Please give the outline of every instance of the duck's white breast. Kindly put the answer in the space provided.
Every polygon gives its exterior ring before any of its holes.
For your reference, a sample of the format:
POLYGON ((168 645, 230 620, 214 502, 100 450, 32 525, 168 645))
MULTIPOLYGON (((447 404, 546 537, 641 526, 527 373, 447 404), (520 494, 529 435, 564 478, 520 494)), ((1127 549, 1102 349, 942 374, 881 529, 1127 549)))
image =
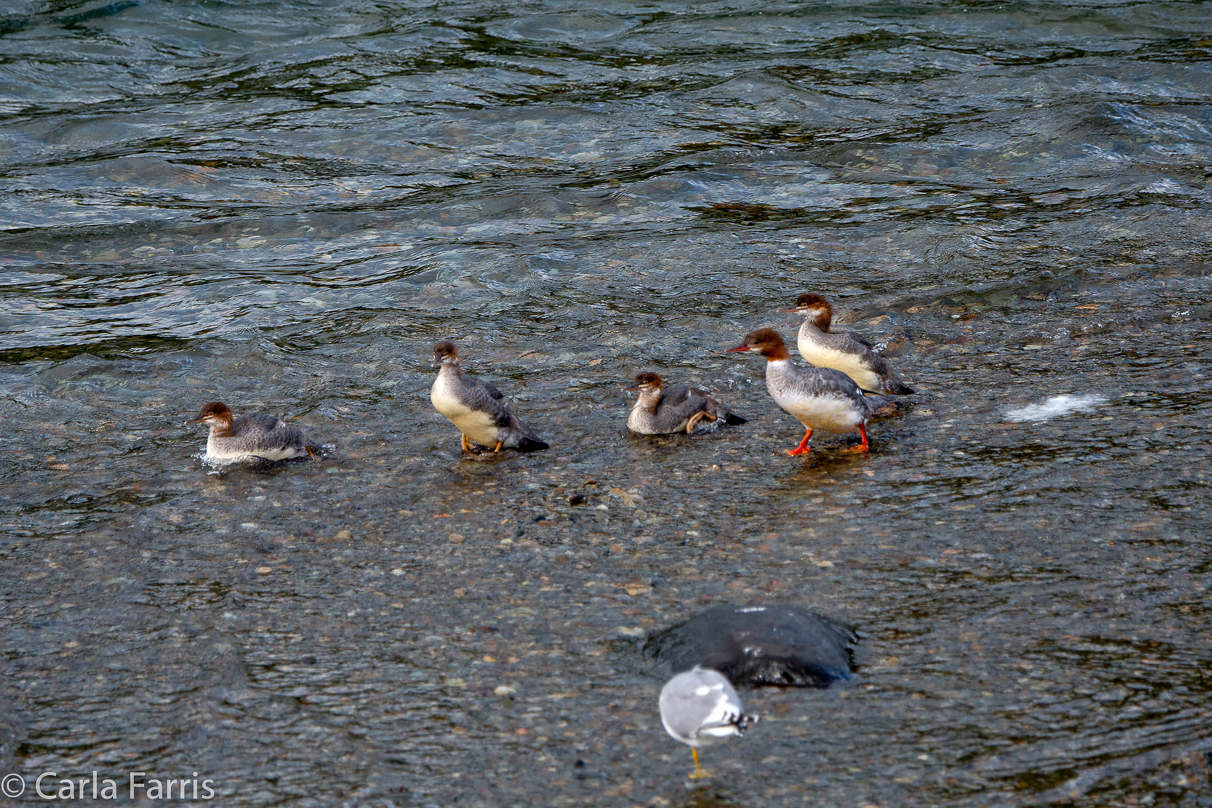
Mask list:
POLYGON ((431 402, 436 409, 453 423, 464 434, 481 444, 491 446, 503 438, 499 436, 502 430, 496 426, 493 415, 485 411, 473 409, 465 404, 460 395, 462 387, 457 378, 443 371, 439 375, 431 388, 431 402))
POLYGON ((860 354, 832 349, 803 336, 798 341, 798 346, 801 356, 808 362, 817 367, 826 367, 838 370, 850 376, 861 388, 876 391, 882 389, 882 382, 879 377, 864 361, 860 354))

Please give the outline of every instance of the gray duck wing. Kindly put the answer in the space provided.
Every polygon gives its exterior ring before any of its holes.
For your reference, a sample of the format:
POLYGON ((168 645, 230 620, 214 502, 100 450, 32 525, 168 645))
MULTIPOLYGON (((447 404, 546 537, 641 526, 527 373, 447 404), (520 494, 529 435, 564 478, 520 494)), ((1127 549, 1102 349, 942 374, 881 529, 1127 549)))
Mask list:
POLYGON ((517 420, 509 410, 504 395, 493 385, 476 377, 464 376, 463 381, 467 396, 466 404, 474 409, 488 413, 493 417, 495 426, 502 427, 510 426, 512 421, 517 420))
MULTIPOLYGON (((699 412, 706 412, 716 419, 724 419, 726 423, 734 425, 746 423, 746 419, 734 414, 729 407, 707 391, 682 385, 676 385, 666 389, 668 396, 675 399, 671 404, 675 411, 684 418, 689 418, 699 412)), ((665 398, 664 396, 659 407, 664 407, 665 398)))
POLYGON ((892 373, 888 364, 881 354, 877 351, 871 343, 854 332, 838 332, 832 336, 843 338, 836 340, 837 347, 860 355, 863 363, 881 378, 887 380, 892 378, 892 373))
POLYGON ((285 424, 264 434, 259 442, 260 448, 267 450, 285 449, 291 447, 301 447, 305 445, 304 435, 300 429, 285 424))
POLYGON ((807 368, 796 374, 791 386, 794 392, 810 397, 833 396, 859 402, 864 402, 864 396, 861 389, 846 373, 830 368, 807 368))
POLYGON ((840 338, 839 342, 841 342, 854 351, 861 352, 860 348, 875 351, 875 345, 861 335, 856 332, 847 330, 829 332, 840 338))
POLYGON ((713 399, 704 391, 695 389, 682 385, 666 386, 657 408, 657 415, 661 420, 680 421, 690 418, 699 412, 712 410, 713 399))
POLYGON ((494 399, 503 402, 505 398, 504 394, 492 384, 484 380, 471 376, 465 376, 464 379, 468 385, 476 385, 482 387, 489 396, 494 399))
POLYGON ((689 415, 706 408, 710 395, 701 390, 690 388, 684 385, 672 385, 664 388, 663 394, 658 404, 659 409, 667 407, 672 411, 686 411, 689 415))
POLYGON ((286 424, 276 416, 265 414, 246 414, 235 420, 232 426, 232 431, 234 435, 261 433, 268 433, 286 424))

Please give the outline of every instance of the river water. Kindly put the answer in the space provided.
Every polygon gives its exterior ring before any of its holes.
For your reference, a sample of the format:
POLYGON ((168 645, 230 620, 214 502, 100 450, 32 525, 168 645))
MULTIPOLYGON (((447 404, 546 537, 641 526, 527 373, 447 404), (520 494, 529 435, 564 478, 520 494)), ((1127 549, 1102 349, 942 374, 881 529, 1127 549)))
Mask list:
POLYGON ((37 775, 210 779, 217 804, 237 806, 759 806, 1212 805, 1212 505, 1209 501, 1212 403, 1212 3, 1002 3, 566 2, 483 3, 9 0, 0 23, 0 575, 0 769, 23 776, 31 805, 37 775), (703 753, 711 780, 689 783, 690 752, 663 732, 656 707, 663 675, 639 651, 646 636, 713 604, 797 603, 852 623, 864 634, 854 681, 828 690, 763 689, 740 694, 765 719, 741 739, 703 753), (908 414, 872 424, 869 455, 841 454, 853 439, 819 435, 806 458, 785 457, 802 430, 766 396, 758 357, 721 353, 763 324, 791 336, 798 318, 777 312, 807 290, 829 296, 841 320, 875 340, 918 395, 908 414), (429 405, 432 345, 454 339, 469 371, 494 380, 552 449, 536 454, 462 455, 457 431, 429 405), (216 472, 199 461, 205 432, 182 423, 214 400, 288 417, 330 448, 325 460, 216 472), (713 389, 750 422, 697 438, 630 436, 624 387, 642 369, 713 389))

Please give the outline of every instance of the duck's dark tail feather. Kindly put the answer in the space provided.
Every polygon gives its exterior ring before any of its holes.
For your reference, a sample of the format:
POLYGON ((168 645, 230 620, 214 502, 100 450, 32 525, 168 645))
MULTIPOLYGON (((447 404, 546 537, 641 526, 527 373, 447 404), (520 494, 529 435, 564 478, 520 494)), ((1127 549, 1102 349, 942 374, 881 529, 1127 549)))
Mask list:
POLYGON ((896 395, 910 395, 915 394, 915 390, 914 390, 898 380, 893 380, 889 386, 890 388, 889 393, 896 395))
POLYGON ((729 425, 738 425, 747 423, 748 420, 732 412, 728 412, 725 417, 725 423, 729 425))

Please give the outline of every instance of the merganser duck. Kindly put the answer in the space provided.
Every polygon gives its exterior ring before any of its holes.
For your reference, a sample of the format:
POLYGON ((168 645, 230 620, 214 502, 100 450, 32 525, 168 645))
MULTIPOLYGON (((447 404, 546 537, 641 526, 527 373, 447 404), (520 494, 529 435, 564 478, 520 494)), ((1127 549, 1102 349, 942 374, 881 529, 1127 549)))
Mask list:
POLYGON ((714 670, 696 666, 691 670, 680 673, 670 679, 663 687, 659 699, 659 706, 662 722, 668 734, 675 739, 690 746, 695 764, 695 773, 689 776, 695 780, 707 776, 700 766, 697 747, 721 742, 732 736, 741 736, 749 724, 757 721, 758 717, 745 714, 736 691, 726 677, 714 670))
POLYGON ((317 448, 308 441, 300 429, 290 426, 276 416, 264 414, 246 414, 235 420, 231 411, 223 402, 210 402, 203 407, 198 417, 187 421, 188 424, 207 423, 210 428, 204 458, 212 463, 227 464, 250 460, 278 461, 305 456, 311 457, 317 455, 317 448))
POLYGON ((898 379, 885 360, 868 340, 853 331, 831 331, 832 308, 824 297, 814 294, 804 294, 798 297, 795 307, 781 311, 788 313, 799 313, 806 318, 799 331, 797 343, 799 351, 804 360, 817 367, 836 369, 850 376, 864 391, 883 394, 908 395, 916 392, 898 379))
POLYGON ((503 394, 492 385, 482 380, 463 374, 456 346, 447 340, 435 344, 433 366, 442 368, 431 389, 431 401, 434 407, 460 429, 462 450, 472 451, 472 441, 499 451, 503 448, 515 448, 521 451, 535 451, 550 448, 532 430, 509 410, 503 394))
POLYGON ((703 423, 712 424, 722 420, 725 424, 736 425, 746 423, 746 419, 734 414, 722 403, 708 392, 683 385, 665 386, 661 377, 653 371, 637 374, 634 384, 624 390, 640 392, 638 398, 629 415, 628 426, 634 432, 645 435, 666 434, 681 432, 692 434, 703 423))
POLYGON ((793 365, 782 338, 774 329, 763 328, 747 334, 744 344, 727 350, 730 352, 758 352, 766 358, 766 382, 768 391, 777 404, 805 426, 806 432, 799 445, 786 453, 793 456, 809 453, 808 442, 815 429, 840 434, 858 431, 862 444, 843 451, 866 452, 869 447, 865 424, 881 401, 879 397, 867 398, 855 382, 846 374, 831 368, 800 368, 793 365))

